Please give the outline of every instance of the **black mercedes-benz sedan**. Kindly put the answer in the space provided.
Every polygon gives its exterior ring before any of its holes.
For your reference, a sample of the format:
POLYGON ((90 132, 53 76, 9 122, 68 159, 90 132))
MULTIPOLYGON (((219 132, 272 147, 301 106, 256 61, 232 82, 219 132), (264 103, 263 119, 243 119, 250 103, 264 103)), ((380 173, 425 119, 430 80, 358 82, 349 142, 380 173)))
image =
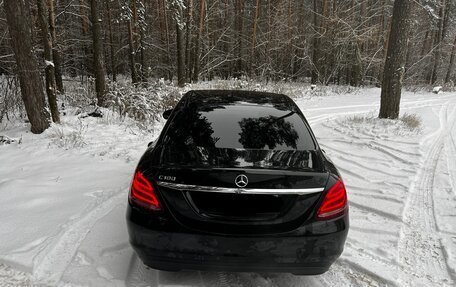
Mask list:
POLYGON ((167 121, 158 139, 151 143, 137 166, 130 190, 127 214, 127 222, 131 245, 145 264, 155 269, 172 271, 185 270, 206 270, 250 272, 287 272, 297 274, 320 274, 328 270, 330 266, 342 253, 349 227, 347 194, 342 179, 334 165, 320 148, 304 116, 295 103, 285 95, 259 92, 241 91, 203 90, 187 92, 174 109, 163 113, 167 121))

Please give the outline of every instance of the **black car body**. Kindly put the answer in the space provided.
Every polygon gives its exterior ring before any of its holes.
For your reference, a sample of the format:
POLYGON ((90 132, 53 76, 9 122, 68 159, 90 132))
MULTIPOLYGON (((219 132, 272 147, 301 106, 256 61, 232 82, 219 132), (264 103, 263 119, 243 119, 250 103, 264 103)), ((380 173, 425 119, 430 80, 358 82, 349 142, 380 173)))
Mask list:
POLYGON ((298 274, 320 274, 328 270, 330 266, 342 253, 348 230, 348 207, 345 187, 336 168, 319 147, 307 121, 295 103, 287 96, 261 92, 208 90, 188 92, 171 112, 166 113, 168 120, 158 140, 150 145, 138 164, 130 191, 127 219, 131 245, 145 264, 156 269, 177 271, 182 269, 199 270, 273 272, 288 272, 298 274))

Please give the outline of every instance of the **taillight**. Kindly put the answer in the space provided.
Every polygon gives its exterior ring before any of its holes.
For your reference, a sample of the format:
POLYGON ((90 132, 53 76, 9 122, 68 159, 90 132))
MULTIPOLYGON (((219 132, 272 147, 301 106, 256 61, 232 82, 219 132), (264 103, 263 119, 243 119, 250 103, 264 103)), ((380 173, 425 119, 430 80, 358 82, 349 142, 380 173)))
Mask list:
POLYGON ((157 195, 152 184, 147 179, 140 171, 137 171, 134 176, 133 182, 132 183, 130 192, 129 197, 131 203, 144 208, 154 210, 161 210, 161 206, 158 200, 157 195))
POLYGON ((345 186, 340 178, 329 190, 326 194, 317 213, 317 218, 323 220, 333 218, 341 215, 344 213, 347 206, 347 196, 345 186))

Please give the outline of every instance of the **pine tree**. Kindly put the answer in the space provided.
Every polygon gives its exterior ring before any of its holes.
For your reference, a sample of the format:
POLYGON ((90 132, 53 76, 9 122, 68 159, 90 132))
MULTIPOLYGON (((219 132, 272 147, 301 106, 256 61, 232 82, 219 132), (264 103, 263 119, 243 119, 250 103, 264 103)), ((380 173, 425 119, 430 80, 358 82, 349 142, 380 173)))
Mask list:
POLYGON ((17 67, 16 71, 19 78, 22 97, 28 118, 31 124, 31 129, 32 133, 41 133, 50 126, 50 115, 48 110, 46 104, 42 80, 39 71, 37 62, 33 52, 31 26, 31 20, 29 1, 5 0, 3 2, 6 14, 7 22, 11 39, 11 44, 13 49, 17 67))
POLYGON ((45 73, 45 78, 46 92, 53 122, 58 123, 60 122, 60 117, 57 103, 56 94, 55 65, 53 60, 52 39, 51 35, 49 31, 48 22, 48 18, 45 0, 36 0, 37 5, 38 9, 38 22, 40 27, 44 49, 45 73))
POLYGON ((91 12, 92 30, 94 66, 96 93, 97 95, 97 102, 98 106, 105 106, 106 82, 106 75, 104 59, 103 41, 101 27, 101 21, 98 10, 98 0, 90 0, 91 8, 91 12))
POLYGON ((405 66, 407 50, 407 44, 411 22, 410 18, 411 14, 413 0, 394 1, 393 13, 389 38, 382 85, 381 96, 381 101, 379 117, 382 118, 397 119, 399 115, 401 92, 403 80, 405 72, 405 66))

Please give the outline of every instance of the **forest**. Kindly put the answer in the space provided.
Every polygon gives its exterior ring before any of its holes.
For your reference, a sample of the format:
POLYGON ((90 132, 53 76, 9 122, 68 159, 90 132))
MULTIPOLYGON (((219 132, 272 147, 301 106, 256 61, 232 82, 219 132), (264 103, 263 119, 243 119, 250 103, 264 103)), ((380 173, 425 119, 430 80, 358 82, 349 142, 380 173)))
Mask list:
MULTIPOLYGON (((300 80, 310 78, 312 83, 361 85, 378 84, 381 80, 393 5, 392 0, 354 0, 350 1, 326 0, 170 0, 46 0, 40 1, 26 0, 28 19, 16 19, 31 26, 31 41, 37 58, 44 59, 44 41, 40 29, 40 17, 45 16, 49 24, 58 88, 63 91, 61 76, 80 78, 94 76, 93 54, 96 48, 92 40, 93 16, 100 27, 99 37, 105 61, 104 65, 110 80, 115 81, 119 75, 129 75, 133 83, 145 82, 152 77, 178 80, 180 84, 204 79, 242 77, 272 80, 300 80), (44 5, 40 13, 39 5, 44 5)), ((453 80, 456 33, 455 29, 456 5, 452 0, 415 1, 411 14, 412 24, 408 39, 405 83, 410 84, 423 84, 448 83, 453 80)), ((0 74, 14 75, 14 58, 10 46, 5 11, 0 9, 0 31, 3 36, 0 45, 0 74)))
MULTIPOLYGON (((18 49, 27 57, 36 58, 36 65, 26 60, 24 70, 37 70, 57 96, 65 92, 65 83, 72 81, 93 81, 98 94, 106 93, 109 86, 121 77, 130 79, 133 85, 146 86, 157 79, 174 82, 179 86, 204 80, 237 78, 255 81, 292 81, 323 85, 382 86, 390 31, 397 31, 399 27, 392 27, 393 0, 354 0, 350 1, 330 0, 170 0, 36 0, 12 1, 4 0, 0 14, 0 73, 3 78, 3 94, 0 98, 1 119, 5 116, 9 92, 14 91, 17 85, 16 76, 21 73, 21 65, 15 60, 12 45, 16 40, 18 49), (27 39, 20 39, 20 31, 8 30, 8 16, 16 13, 10 9, 18 9, 15 17, 11 17, 11 24, 22 25, 27 39)), ((427 85, 453 87, 455 79, 456 29, 456 3, 451 0, 400 1, 410 3, 410 10, 404 16, 409 23, 404 46, 404 71, 400 81, 407 86, 423 86, 427 85)), ((58 108, 52 94, 49 104, 52 111, 58 108)), ((58 121, 56 111, 52 119, 58 121)), ((35 82, 35 88, 41 87, 35 82)))

